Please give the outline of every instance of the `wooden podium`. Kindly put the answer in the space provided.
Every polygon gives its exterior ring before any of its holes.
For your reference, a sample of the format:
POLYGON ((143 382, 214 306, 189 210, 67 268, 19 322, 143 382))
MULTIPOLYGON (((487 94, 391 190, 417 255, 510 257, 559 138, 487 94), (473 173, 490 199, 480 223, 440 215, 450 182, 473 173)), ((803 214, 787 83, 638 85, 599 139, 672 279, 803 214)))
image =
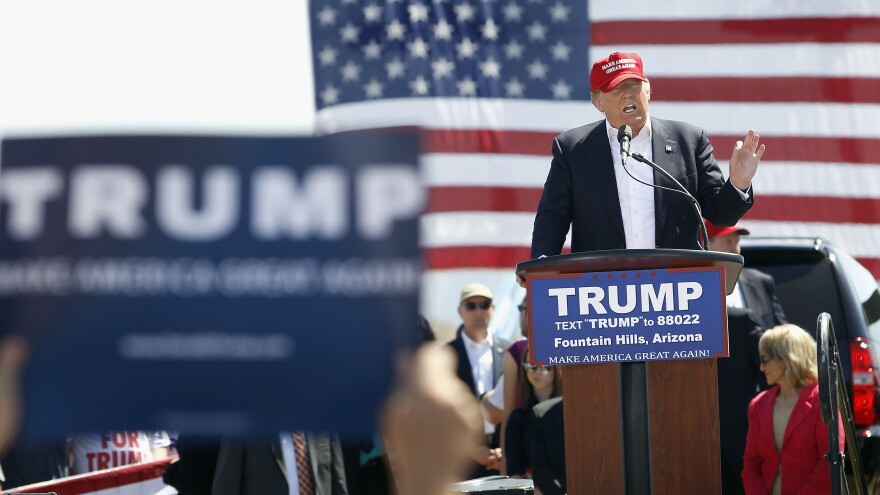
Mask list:
MULTIPOLYGON (((563 396, 567 483, 568 493, 573 495, 596 494, 654 495, 695 493, 721 494, 720 442, 716 359, 686 359, 688 360, 566 365, 563 371, 563 396)), ((656 249, 601 251, 563 255, 522 262, 517 265, 517 274, 523 276, 594 272, 723 266, 724 286, 727 294, 732 293, 744 259, 734 254, 686 250, 656 249)))

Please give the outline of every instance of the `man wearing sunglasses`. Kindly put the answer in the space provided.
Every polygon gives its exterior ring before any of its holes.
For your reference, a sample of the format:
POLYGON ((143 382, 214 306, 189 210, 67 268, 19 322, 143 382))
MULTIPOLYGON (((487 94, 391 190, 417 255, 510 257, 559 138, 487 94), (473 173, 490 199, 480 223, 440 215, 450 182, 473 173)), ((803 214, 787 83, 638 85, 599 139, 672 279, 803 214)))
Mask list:
MULTIPOLYGON (((503 372, 504 354, 511 342, 493 336, 489 331, 489 325, 494 309, 492 292, 486 285, 474 283, 466 286, 461 292, 458 312, 462 320, 455 339, 449 344, 458 356, 457 375, 470 389, 477 399, 492 390, 503 372)), ((485 423, 484 428, 486 436, 486 446, 470 456, 477 462, 470 477, 475 478, 498 473, 501 463, 500 443, 496 425, 485 423)))

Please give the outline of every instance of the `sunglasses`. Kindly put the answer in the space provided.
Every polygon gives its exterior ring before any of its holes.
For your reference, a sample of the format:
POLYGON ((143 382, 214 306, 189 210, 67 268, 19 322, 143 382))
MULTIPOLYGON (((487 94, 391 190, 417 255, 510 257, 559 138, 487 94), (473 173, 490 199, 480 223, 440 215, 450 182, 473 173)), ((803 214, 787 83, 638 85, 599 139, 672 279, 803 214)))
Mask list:
POLYGON ((524 305, 519 305, 518 308, 520 312, 528 313, 528 307, 524 305))
POLYGON ((542 365, 534 366, 527 364, 523 364, 524 369, 528 372, 535 372, 540 369, 544 371, 551 371, 555 368, 554 367, 553 365, 542 365))
POLYGON ((766 355, 761 355, 760 358, 761 363, 764 364, 773 359, 775 359, 773 357, 766 355))
POLYGON ((465 310, 472 311, 478 308, 478 307, 483 310, 488 310, 491 306, 491 301, 484 301, 480 302, 468 302, 464 303, 465 310))

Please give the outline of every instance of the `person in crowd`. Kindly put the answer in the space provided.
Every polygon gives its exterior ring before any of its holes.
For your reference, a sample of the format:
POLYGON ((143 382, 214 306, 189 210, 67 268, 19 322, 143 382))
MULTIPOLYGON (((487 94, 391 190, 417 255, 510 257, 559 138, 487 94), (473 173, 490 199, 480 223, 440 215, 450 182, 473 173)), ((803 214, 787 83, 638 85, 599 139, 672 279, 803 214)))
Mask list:
POLYGON ((529 461, 532 467, 532 475, 536 493, 543 495, 563 495, 567 493, 563 409, 563 397, 556 397, 535 405, 531 410, 530 419, 531 426, 528 433, 529 454, 529 461))
MULTIPOLYGON (((504 411, 504 399, 505 375, 502 374, 493 390, 483 395, 481 402, 481 410, 484 420, 489 423, 496 424, 501 424, 503 433, 503 426, 502 422, 504 411)), ((504 437, 502 433, 501 442, 502 453, 503 451, 504 437)))
POLYGON ((66 450, 66 439, 62 434, 55 437, 51 437, 35 441, 18 440, 0 458, 0 464, 3 468, 5 476, 4 487, 17 487, 65 477, 69 475, 69 469, 66 450))
POLYGON ((232 439, 222 439, 213 482, 212 495, 289 495, 291 485, 295 485, 301 495, 347 495, 343 458, 339 439, 332 435, 307 432, 282 432, 274 439, 262 441, 244 441, 232 439))
MULTIPOLYGON (((642 249, 665 248, 697 249, 700 218, 696 218, 688 198, 639 183, 625 172, 619 152, 618 129, 625 124, 632 128, 631 150, 647 157, 678 179, 698 201, 705 217, 719 225, 731 225, 737 222, 753 203, 751 182, 765 149, 755 131, 749 130, 743 141, 738 141, 731 155, 729 180, 725 180, 716 160, 705 130, 686 123, 654 118, 649 115, 650 83, 645 74, 641 57, 635 53, 615 52, 593 64, 590 75, 593 105, 605 115, 605 119, 562 133, 552 141, 553 159, 535 217, 531 250, 532 259, 559 254, 570 228, 572 252, 618 249, 642 249)), ((639 181, 658 186, 675 187, 646 165, 630 159, 625 166, 639 181)))
POLYGON ((167 449, 171 443, 167 433, 160 431, 114 431, 110 432, 79 434, 70 436, 68 440, 68 456, 71 461, 70 470, 71 474, 80 474, 132 464, 159 460, 167 457, 167 449))
POLYGON ((721 471, 722 491, 724 495, 744 494, 741 475, 748 428, 748 405, 759 391, 764 382, 759 353, 759 341, 764 330, 753 318, 751 311, 745 308, 728 307, 728 357, 717 359, 718 400, 721 456, 721 471))
POLYGON ((478 402, 465 384, 456 377, 456 357, 449 347, 428 343, 419 348, 411 358, 400 363, 398 377, 398 384, 388 400, 381 416, 382 430, 397 495, 450 495, 450 484, 461 479, 472 466, 471 455, 475 449, 484 445, 484 429, 478 402))
POLYGON ((177 436, 176 447, 179 458, 167 466, 163 474, 163 481, 177 490, 179 495, 210 495, 220 448, 220 439, 215 437, 204 437, 182 432, 177 436))
MULTIPOLYGON (((510 342, 492 335, 488 329, 494 309, 492 292, 486 285, 474 283, 466 286, 461 293, 458 311, 463 323, 459 328, 455 339, 448 344, 458 357, 457 375, 471 390, 475 397, 480 398, 494 388, 503 371, 503 357, 510 342)), ((472 478, 498 474, 501 466, 500 435, 495 425, 487 422, 484 427, 486 438, 486 445, 474 452, 472 456, 476 464, 471 474, 472 478)))
MULTIPOLYGON (((776 295, 774 279, 769 275, 754 268, 744 267, 739 276, 733 293, 727 296, 727 307, 750 308, 753 317, 762 328, 768 328, 787 323, 783 309, 776 295)), ((706 226, 709 239, 708 250, 741 255, 740 240, 741 235, 749 235, 749 231, 736 225, 727 227, 719 227, 706 220, 706 226)))
MULTIPOLYGON (((522 406, 521 385, 519 380, 521 364, 524 351, 527 345, 528 327, 528 299, 526 295, 518 307, 519 313, 519 322, 521 338, 511 344, 504 356, 504 372, 502 378, 504 384, 502 397, 503 409, 500 420, 501 426, 501 441, 502 453, 506 451, 504 447, 506 436, 507 419, 513 410, 522 406), (504 376, 511 377, 505 380, 504 376)), ((506 463, 502 463, 504 468, 506 468, 506 463)), ((506 469, 501 470, 506 475, 506 469)))
POLYGON ((19 335, 5 335, 0 342, 0 454, 7 451, 16 438, 21 417, 21 376, 28 354, 28 346, 25 340, 19 335))
MULTIPOLYGON (((761 369, 772 388, 757 395, 751 402, 748 409, 748 429, 742 474, 745 493, 749 495, 789 494, 830 494, 830 467, 825 457, 828 450, 828 427, 822 422, 818 388, 817 349, 816 342, 806 331, 794 325, 785 324, 766 330, 759 342, 761 369)), ((840 449, 845 439, 840 422, 840 449)))
MULTIPOLYGON (((370 439, 342 439, 342 446, 347 486, 350 495, 388 495, 392 493, 387 466, 387 457, 380 434, 376 431, 370 439)), ((415 342, 412 348, 417 348, 425 343, 435 340, 434 333, 428 321, 423 315, 419 315, 418 320, 411 337, 415 342)))
POLYGON ((529 447, 528 443, 529 413, 533 407, 539 403, 562 395, 562 376, 558 367, 551 365, 540 365, 534 366, 530 364, 528 346, 523 354, 521 364, 518 371, 518 382, 520 386, 520 395, 522 399, 522 407, 513 410, 508 418, 506 433, 504 457, 506 464, 508 476, 515 478, 526 478, 531 476, 531 467, 529 461, 529 447))

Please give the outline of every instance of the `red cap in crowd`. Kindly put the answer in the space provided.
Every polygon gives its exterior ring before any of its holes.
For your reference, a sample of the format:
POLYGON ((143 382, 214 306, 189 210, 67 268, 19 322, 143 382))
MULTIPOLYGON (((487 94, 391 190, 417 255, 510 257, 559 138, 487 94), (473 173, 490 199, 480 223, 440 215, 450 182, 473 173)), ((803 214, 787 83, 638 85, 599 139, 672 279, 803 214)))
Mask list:
POLYGON ((722 237, 732 235, 732 234, 749 235, 750 233, 747 229, 733 225, 735 226, 721 227, 717 226, 707 220, 704 219, 709 237, 722 237))
POLYGON ((647 81, 644 71, 641 57, 635 53, 613 52, 608 57, 598 60, 593 64, 590 75, 590 81, 591 91, 599 90, 606 92, 613 90, 617 85, 626 79, 633 78, 643 81, 647 81))

